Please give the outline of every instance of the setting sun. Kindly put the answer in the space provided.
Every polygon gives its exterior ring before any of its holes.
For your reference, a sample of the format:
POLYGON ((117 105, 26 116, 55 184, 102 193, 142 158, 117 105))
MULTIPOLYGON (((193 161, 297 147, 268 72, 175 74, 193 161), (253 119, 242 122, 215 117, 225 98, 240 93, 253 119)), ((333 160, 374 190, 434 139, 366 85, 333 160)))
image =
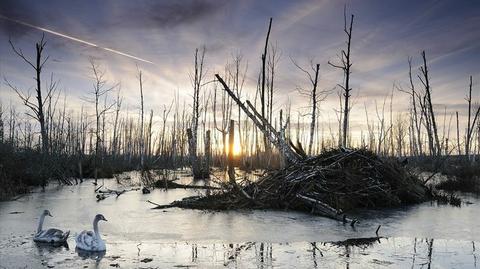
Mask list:
MULTIPOLYGON (((237 130, 235 133, 233 148, 233 154, 234 156, 238 156, 242 154, 242 149, 240 140, 238 134, 237 130)), ((227 140, 226 149, 227 155, 230 149, 230 147, 227 140)))
POLYGON ((233 149, 233 154, 236 156, 241 155, 242 151, 240 142, 235 139, 235 141, 233 149))

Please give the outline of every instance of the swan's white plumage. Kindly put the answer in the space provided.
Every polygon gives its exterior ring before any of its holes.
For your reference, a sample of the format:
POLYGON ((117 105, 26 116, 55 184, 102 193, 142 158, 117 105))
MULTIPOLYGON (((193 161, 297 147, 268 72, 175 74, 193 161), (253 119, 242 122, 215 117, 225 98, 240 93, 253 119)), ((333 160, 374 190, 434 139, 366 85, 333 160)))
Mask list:
POLYGON ((52 216, 48 210, 44 210, 40 218, 39 223, 36 234, 34 236, 33 240, 36 242, 47 243, 56 244, 60 244, 65 243, 68 238, 70 231, 63 232, 62 230, 57 229, 53 228, 46 230, 42 229, 45 216, 52 216))
POLYGON ((91 231, 82 231, 76 238, 76 247, 82 250, 89 251, 105 251, 106 247, 105 243, 101 238, 97 238, 93 232, 91 231))
POLYGON ((103 220, 107 221, 106 220, 101 214, 97 214, 95 218, 93 224, 94 231, 87 231, 85 230, 78 234, 76 238, 76 247, 79 249, 86 251, 105 251, 106 247, 105 243, 102 239, 98 230, 98 221, 103 220))

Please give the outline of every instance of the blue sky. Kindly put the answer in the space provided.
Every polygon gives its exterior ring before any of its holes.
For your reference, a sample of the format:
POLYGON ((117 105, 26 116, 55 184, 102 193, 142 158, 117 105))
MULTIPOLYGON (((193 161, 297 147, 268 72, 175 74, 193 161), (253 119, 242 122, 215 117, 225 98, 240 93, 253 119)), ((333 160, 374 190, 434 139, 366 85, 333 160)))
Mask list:
MULTIPOLYGON (((0 7, 1 15, 136 56, 154 63, 150 64, 46 33, 47 53, 51 58, 45 69, 46 78, 52 72, 68 96, 69 107, 77 109, 91 90, 92 83, 88 60, 92 57, 98 60, 107 71, 108 80, 113 84, 119 82, 130 108, 137 108, 138 93, 136 75, 137 66, 144 71, 146 106, 160 112, 163 105, 170 103, 177 89, 183 98, 189 98, 191 90, 189 78, 193 63, 194 48, 206 46, 207 79, 213 78, 214 73, 222 71, 232 54, 242 53, 248 65, 246 93, 254 94, 257 75, 260 69, 260 59, 269 17, 273 17, 271 41, 279 46, 281 57, 278 64, 275 105, 278 110, 291 100, 294 111, 301 110, 307 100, 295 90, 299 87, 309 88, 305 76, 292 64, 291 58, 306 66, 311 59, 320 65, 320 89, 331 89, 342 80, 342 72, 327 65, 327 60, 335 60, 336 54, 344 47, 343 20, 343 5, 347 3, 348 11, 355 14, 352 49, 353 72, 352 79, 354 106, 352 114, 352 126, 362 124, 365 104, 372 112, 375 100, 380 103, 391 92, 393 82, 404 86, 408 81, 408 56, 414 57, 415 72, 420 62, 420 51, 426 50, 430 66, 434 101, 441 112, 446 104, 449 112, 457 110, 464 116, 464 99, 468 85, 468 77, 473 74, 475 85, 480 77, 480 1, 416 1, 354 0, 345 2, 333 0, 303 1, 72 1, 1 0, 0 7)), ((11 50, 8 43, 9 38, 28 55, 33 55, 35 41, 41 37, 41 31, 0 18, 0 75, 26 90, 33 87, 32 72, 11 50)), ((336 119, 333 110, 338 104, 337 94, 332 94, 321 106, 324 118, 336 119)), ((2 103, 18 102, 12 91, 2 84, 0 89, 2 103)), ((403 111, 408 107, 405 94, 395 92, 395 111, 403 111)), ((480 88, 474 85, 475 96, 478 100, 480 88)))

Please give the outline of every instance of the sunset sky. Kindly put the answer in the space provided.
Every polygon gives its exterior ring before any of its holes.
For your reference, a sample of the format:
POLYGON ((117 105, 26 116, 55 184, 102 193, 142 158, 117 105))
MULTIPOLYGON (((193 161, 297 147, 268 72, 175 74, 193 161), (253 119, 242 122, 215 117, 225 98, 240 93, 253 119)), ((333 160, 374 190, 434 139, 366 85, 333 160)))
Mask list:
MULTIPOLYGON (((47 46, 46 51, 50 58, 45 70, 45 79, 52 73, 60 82, 60 88, 66 92, 70 109, 78 108, 93 86, 88 60, 93 56, 106 68, 109 82, 120 82, 129 109, 137 109, 139 96, 136 75, 137 66, 144 71, 146 106, 160 113, 163 104, 170 103, 176 90, 190 102, 191 91, 189 76, 193 66, 194 48, 206 46, 207 80, 211 80, 216 72, 221 72, 234 53, 242 53, 248 64, 246 91, 253 96, 261 64, 260 60, 269 18, 273 17, 271 42, 278 45, 281 55, 277 72, 275 109, 281 109, 290 100, 295 111, 303 109, 308 101, 296 91, 297 86, 308 88, 307 78, 292 64, 291 57, 302 65, 307 65, 311 59, 320 64, 320 89, 331 89, 342 80, 342 72, 327 65, 327 61, 336 59, 336 55, 344 46, 345 36, 343 32, 343 6, 347 3, 347 12, 356 14, 353 28, 352 57, 353 64, 352 85, 355 105, 352 110, 352 129, 364 119, 364 102, 374 117, 374 101, 383 102, 383 98, 390 93, 393 83, 407 86, 408 56, 413 56, 416 72, 420 61, 420 51, 426 50, 430 68, 434 102, 440 114, 446 105, 449 112, 459 111, 461 115, 465 114, 465 98, 470 74, 474 77, 474 96, 478 101, 480 89, 476 82, 480 80, 480 1, 386 1, 382 0, 326 1, 72 1, 1 0, 0 5, 0 76, 25 89, 34 88, 33 72, 12 52, 8 42, 9 38, 28 55, 33 55, 35 42, 41 37, 43 31, 27 25, 44 28, 66 36, 46 33, 47 46), (125 54, 104 50, 98 47, 105 47, 125 54), (65 37, 69 36, 84 41, 80 42, 65 37)), ((339 97, 334 93, 320 106, 324 121, 335 120, 333 109, 337 107, 339 97)), ((18 98, 1 80, 0 91, 2 104, 19 103, 18 98)), ((405 95, 396 91, 394 103, 396 111, 406 110, 408 104, 405 95)))

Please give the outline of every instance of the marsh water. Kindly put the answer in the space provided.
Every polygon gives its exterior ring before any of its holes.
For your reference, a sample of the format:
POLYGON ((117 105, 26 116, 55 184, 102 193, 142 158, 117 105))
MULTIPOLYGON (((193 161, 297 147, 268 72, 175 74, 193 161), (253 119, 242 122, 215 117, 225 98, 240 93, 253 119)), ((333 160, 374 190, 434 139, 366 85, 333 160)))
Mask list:
MULTIPOLYGON (((448 268, 476 268, 480 252, 480 197, 462 195, 463 201, 461 208, 429 202, 404 208, 356 211, 351 213, 361 221, 353 228, 333 220, 298 212, 274 211, 237 211, 217 212, 171 208, 164 210, 153 210, 149 200, 159 204, 165 204, 184 197, 201 193, 197 190, 173 189, 167 191, 157 189, 148 194, 137 191, 126 192, 118 197, 112 196, 97 202, 93 182, 88 180, 81 184, 70 186, 48 186, 45 191, 37 190, 16 200, 0 203, 0 268, 215 268, 219 267, 240 268, 448 268), (76 251, 74 239, 75 234, 86 229, 91 230, 93 216, 101 212, 109 221, 100 223, 100 231, 107 245, 106 253, 89 254, 76 251), (67 246, 53 247, 35 244, 32 239, 42 209, 49 209, 54 217, 46 219, 44 227, 55 227, 72 231, 67 246), (381 225, 379 233, 383 238, 358 246, 347 246, 333 243, 351 238, 361 238, 374 237, 377 226, 381 225)), ((131 186, 119 185, 115 179, 104 179, 105 188, 130 190, 131 186)), ((181 181, 187 183, 191 180, 187 174, 179 174, 181 181)))

